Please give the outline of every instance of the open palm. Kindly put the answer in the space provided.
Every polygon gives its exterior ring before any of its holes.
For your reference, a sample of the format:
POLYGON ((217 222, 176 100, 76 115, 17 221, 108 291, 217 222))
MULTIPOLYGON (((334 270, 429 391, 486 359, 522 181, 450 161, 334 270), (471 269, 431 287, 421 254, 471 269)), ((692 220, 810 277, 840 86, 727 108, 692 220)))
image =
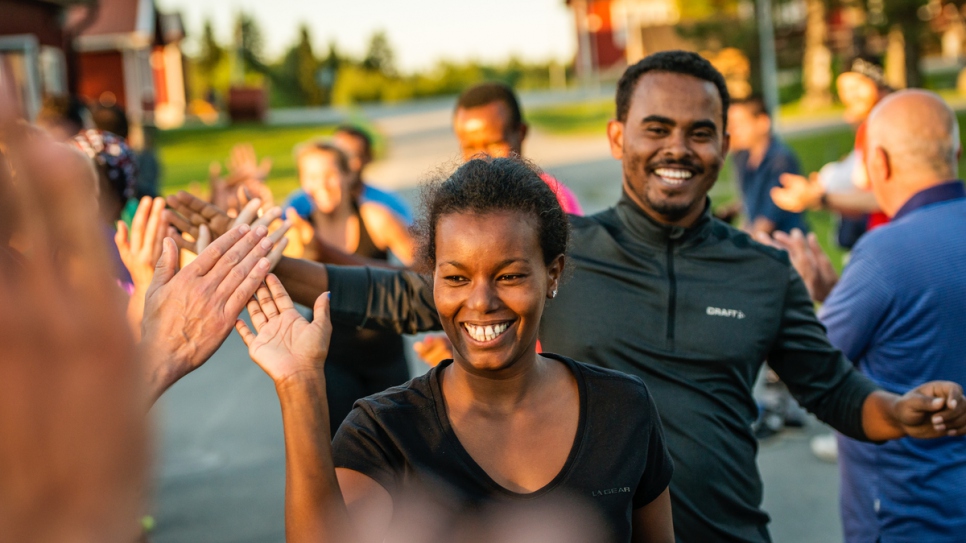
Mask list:
POLYGON ((328 296, 324 294, 315 302, 315 319, 310 323, 297 312, 291 299, 275 275, 269 275, 265 283, 256 293, 256 297, 248 303, 248 310, 255 330, 254 334, 241 320, 236 322, 236 327, 248 347, 251 358, 277 383, 298 374, 322 374, 332 330, 328 315, 328 296))

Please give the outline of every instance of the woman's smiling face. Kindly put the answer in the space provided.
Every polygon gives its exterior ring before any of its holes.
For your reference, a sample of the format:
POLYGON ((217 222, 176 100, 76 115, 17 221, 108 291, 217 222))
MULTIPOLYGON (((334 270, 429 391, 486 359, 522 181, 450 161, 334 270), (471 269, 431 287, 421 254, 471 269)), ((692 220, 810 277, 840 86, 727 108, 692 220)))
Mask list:
POLYGON ((454 359, 469 371, 499 371, 511 367, 525 356, 533 356, 540 321, 546 300, 557 287, 564 261, 562 254, 546 266, 540 245, 537 218, 517 211, 476 213, 468 212, 441 215, 437 223, 435 245, 434 298, 445 331, 454 346, 454 359))

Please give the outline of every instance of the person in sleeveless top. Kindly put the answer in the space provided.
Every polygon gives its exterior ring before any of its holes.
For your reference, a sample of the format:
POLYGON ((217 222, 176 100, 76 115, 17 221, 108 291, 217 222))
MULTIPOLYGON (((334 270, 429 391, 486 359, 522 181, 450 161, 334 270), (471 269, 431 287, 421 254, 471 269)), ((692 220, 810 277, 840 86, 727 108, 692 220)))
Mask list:
MULTIPOLYGON (((300 183, 315 205, 308 220, 303 220, 293 213, 287 214, 294 224, 290 231, 287 255, 323 262, 330 262, 329 254, 339 252, 353 255, 368 263, 387 264, 390 250, 402 263, 409 264, 414 256, 412 240, 402 219, 380 204, 360 203, 351 194, 351 174, 347 157, 339 148, 324 142, 310 142, 299 147, 296 152, 300 183)), ((409 376, 402 337, 395 333, 360 329, 350 326, 336 325, 329 348, 329 362, 326 366, 330 421, 333 432, 348 414, 355 400, 405 382, 409 376)))

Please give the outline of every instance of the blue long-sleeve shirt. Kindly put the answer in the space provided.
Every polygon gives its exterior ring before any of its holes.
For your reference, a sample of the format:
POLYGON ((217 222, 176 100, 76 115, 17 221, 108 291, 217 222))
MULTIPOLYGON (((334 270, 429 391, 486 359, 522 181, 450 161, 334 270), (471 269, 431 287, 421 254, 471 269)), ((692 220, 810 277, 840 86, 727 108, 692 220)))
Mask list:
MULTIPOLYGON (((892 222, 865 235, 854 248, 850 262, 819 315, 828 330, 829 339, 870 378, 885 389, 900 394, 931 380, 950 380, 966 386, 966 190, 958 180, 928 189, 914 196, 897 214, 892 222)), ((966 437, 951 437, 927 440, 905 438, 876 446, 840 436, 841 508, 847 543, 902 542, 963 542, 966 535, 966 437)))

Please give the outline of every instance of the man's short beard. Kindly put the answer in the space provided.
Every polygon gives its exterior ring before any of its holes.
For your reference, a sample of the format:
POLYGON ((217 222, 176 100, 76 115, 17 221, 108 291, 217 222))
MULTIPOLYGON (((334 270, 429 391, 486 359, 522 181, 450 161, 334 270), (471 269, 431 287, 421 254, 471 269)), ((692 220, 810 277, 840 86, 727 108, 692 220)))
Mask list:
POLYGON ((673 204, 666 201, 657 202, 649 198, 648 194, 645 192, 644 196, 650 208, 664 218, 669 222, 675 222, 684 218, 693 208, 694 202, 683 204, 673 204))

